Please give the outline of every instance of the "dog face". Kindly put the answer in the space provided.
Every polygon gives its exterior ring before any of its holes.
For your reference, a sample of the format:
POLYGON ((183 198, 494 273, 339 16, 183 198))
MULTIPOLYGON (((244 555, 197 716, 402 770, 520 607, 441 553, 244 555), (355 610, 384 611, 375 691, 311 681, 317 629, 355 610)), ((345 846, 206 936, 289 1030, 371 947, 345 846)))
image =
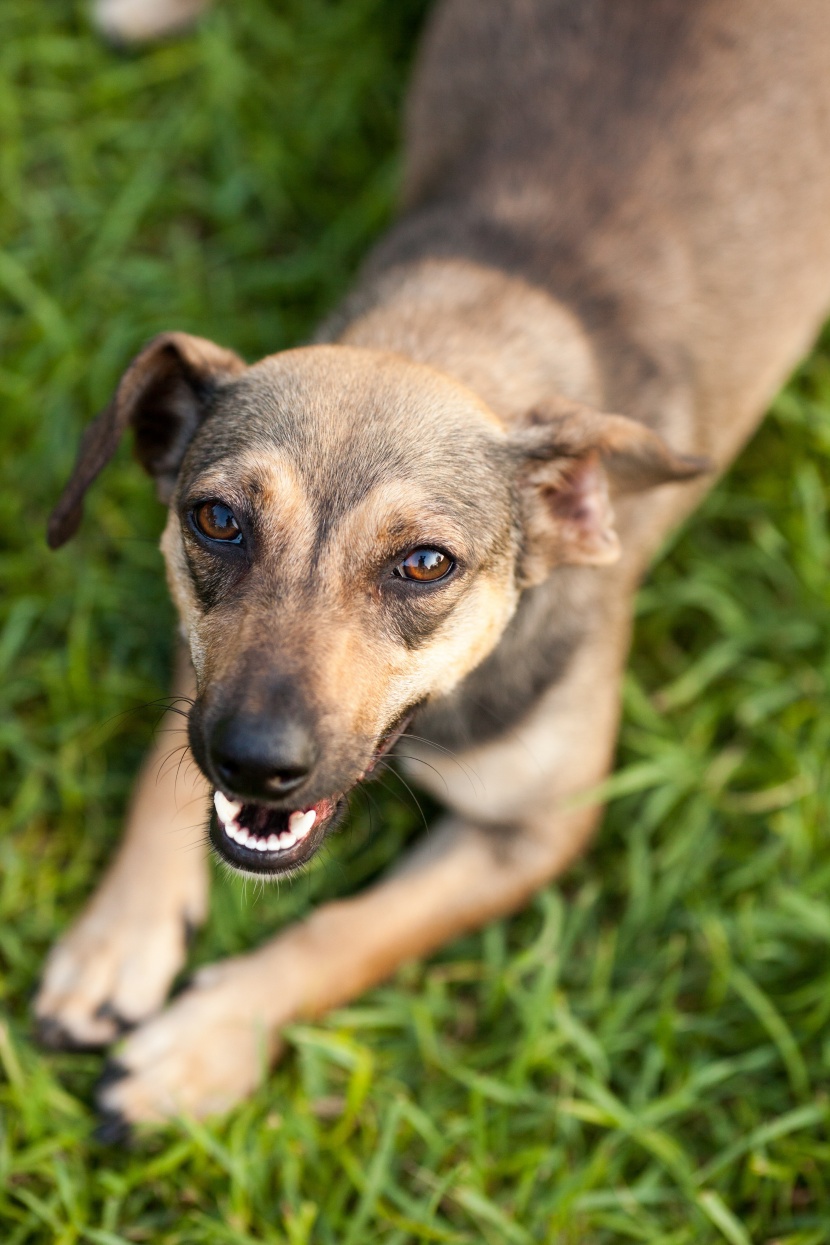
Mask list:
POLYGON ((435 373, 384 355, 332 346, 289 352, 254 366, 216 396, 181 465, 163 540, 169 578, 194 660, 200 694, 190 720, 190 739, 197 761, 221 794, 214 844, 231 863, 259 871, 282 872, 305 861, 318 845, 344 794, 363 778, 418 705, 452 687, 494 647, 515 605, 517 592, 511 578, 516 536, 505 433, 475 399, 435 373))
POLYGON ((188 723, 192 752, 216 790, 217 819, 210 830, 213 844, 224 860, 242 871, 279 877, 307 862, 320 846, 348 792, 368 774, 420 705, 447 693, 497 645, 523 588, 543 578, 558 561, 609 562, 618 555, 602 458, 619 458, 665 480, 694 471, 641 426, 565 404, 531 414, 508 431, 472 393, 442 374, 391 354, 342 346, 317 346, 276 355, 248 369, 232 353, 177 333, 152 342, 126 373, 113 402, 87 434, 75 476, 53 518, 50 540, 57 545, 78 525, 81 495, 129 424, 135 429, 138 456, 156 478, 170 511, 162 542, 170 584, 197 674, 198 696, 188 723))

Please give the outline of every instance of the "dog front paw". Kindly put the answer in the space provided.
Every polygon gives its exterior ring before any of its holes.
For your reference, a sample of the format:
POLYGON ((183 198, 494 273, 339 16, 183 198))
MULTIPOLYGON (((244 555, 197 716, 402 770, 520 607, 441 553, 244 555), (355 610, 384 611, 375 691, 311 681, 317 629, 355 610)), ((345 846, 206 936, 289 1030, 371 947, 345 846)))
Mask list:
POLYGON ((136 1029, 118 1047, 99 1084, 96 1101, 102 1118, 99 1136, 104 1141, 121 1141, 134 1123, 162 1121, 182 1114, 200 1118, 225 1112, 251 1094, 260 1085, 279 1050, 278 1028, 259 1006, 266 984, 252 973, 244 957, 213 966, 198 975, 193 985, 158 1016, 136 1029))
POLYGON ((185 961, 190 932, 205 918, 207 878, 192 873, 189 889, 183 892, 170 876, 134 880, 123 868, 106 880, 83 914, 53 948, 47 960, 34 1007, 38 1035, 43 1044, 54 1047, 94 1047, 109 1044, 129 1028, 160 1009, 173 980, 185 961))

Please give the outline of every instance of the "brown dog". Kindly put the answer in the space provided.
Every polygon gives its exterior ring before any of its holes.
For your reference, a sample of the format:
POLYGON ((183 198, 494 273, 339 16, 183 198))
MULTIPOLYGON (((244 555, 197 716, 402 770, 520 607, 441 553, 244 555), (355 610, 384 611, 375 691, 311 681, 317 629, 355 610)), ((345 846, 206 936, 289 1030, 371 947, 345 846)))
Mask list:
POLYGON ((462 931, 516 908, 583 849, 599 813, 576 798, 605 777, 613 752, 634 592, 653 552, 709 484, 731 460, 814 335, 830 304, 830 170, 828 164, 830 9, 823 0, 698 0, 444 0, 432 19, 410 101, 404 214, 371 257, 356 292, 313 344, 247 366, 233 352, 175 333, 153 340, 128 369, 112 402, 86 433, 76 471, 51 521, 54 546, 76 530, 83 494, 128 427, 170 510, 162 545, 196 684, 183 661, 178 691, 196 696, 187 729, 202 776, 175 800, 172 774, 156 784, 157 757, 151 758, 138 787, 123 848, 90 907, 50 956, 36 1011, 44 1027, 69 1041, 107 1043, 123 1020, 139 1022, 100 1101, 128 1121, 225 1109, 254 1087, 286 1021, 321 1014, 462 931), (187 800, 215 791, 214 850, 237 870, 278 877, 306 863, 335 824, 345 793, 362 780, 415 714, 420 742, 407 741, 414 772, 452 811, 390 878, 350 901, 329 905, 258 951, 202 971, 192 988, 152 1019, 184 957, 185 927, 205 915, 206 864, 178 849, 174 828, 193 817, 187 800))

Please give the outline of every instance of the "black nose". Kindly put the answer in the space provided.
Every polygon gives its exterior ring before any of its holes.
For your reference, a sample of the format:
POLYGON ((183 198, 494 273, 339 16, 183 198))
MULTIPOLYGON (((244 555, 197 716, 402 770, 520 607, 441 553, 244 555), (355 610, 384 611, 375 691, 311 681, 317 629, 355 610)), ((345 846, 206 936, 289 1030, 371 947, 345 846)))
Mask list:
POLYGON ((247 797, 280 799, 299 789, 309 776, 317 760, 317 749, 310 731, 298 721, 241 716, 219 721, 211 732, 209 749, 213 768, 220 785, 231 795, 247 797))

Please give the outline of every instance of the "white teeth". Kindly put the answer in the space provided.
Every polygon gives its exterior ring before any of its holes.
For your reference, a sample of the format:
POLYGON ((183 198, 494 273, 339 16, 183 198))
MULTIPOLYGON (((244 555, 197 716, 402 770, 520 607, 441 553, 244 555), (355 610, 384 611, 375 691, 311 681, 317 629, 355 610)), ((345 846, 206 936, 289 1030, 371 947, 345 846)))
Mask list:
POLYGON ((235 822, 243 806, 242 802, 239 802, 228 799, 221 791, 217 790, 214 795, 214 804, 219 818, 226 827, 235 822))
POLYGON ((314 824, 317 815, 315 809, 311 809, 305 812, 296 811, 289 816, 288 823, 289 832, 293 834, 296 839, 301 839, 309 832, 314 824))
POLYGON ((241 846, 260 852, 288 850, 309 833, 317 818, 316 810, 294 811, 288 818, 288 828, 278 834, 274 833, 261 837, 251 833, 244 827, 239 825, 238 818, 243 808, 243 802, 232 800, 217 789, 214 795, 214 802, 217 814, 227 837, 241 846))

